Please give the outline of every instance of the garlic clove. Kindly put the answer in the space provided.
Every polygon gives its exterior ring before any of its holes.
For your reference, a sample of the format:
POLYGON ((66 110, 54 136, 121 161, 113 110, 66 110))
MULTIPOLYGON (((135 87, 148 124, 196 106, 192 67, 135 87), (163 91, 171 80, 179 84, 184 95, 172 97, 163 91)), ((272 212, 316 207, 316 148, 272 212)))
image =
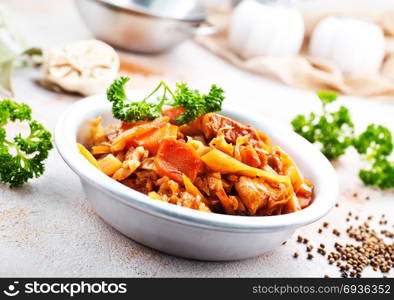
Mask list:
POLYGON ((291 56, 298 53, 302 45, 304 34, 304 23, 301 15, 297 10, 287 7, 279 5, 272 5, 262 4, 255 1, 245 0, 238 5, 234 11, 230 22, 229 31, 229 42, 231 49, 242 57, 246 59, 258 56, 291 56))
POLYGON ((344 74, 357 76, 364 75, 375 75, 379 70, 383 60, 385 51, 385 42, 383 32, 377 25, 353 18, 335 17, 327 17, 317 25, 312 34, 309 46, 309 53, 314 57, 323 59, 336 65, 344 74))
POLYGON ((245 45, 247 41, 249 32, 250 32, 252 25, 259 17, 259 11, 260 5, 252 1, 244 1, 238 5, 234 11, 230 21, 229 32, 229 42, 230 46, 234 51, 244 57, 243 49, 243 45, 245 45), (246 14, 248 17, 248 21, 245 21, 246 14))
POLYGON ((109 85, 115 78, 119 69, 119 57, 113 48, 103 42, 96 40, 90 40, 75 42, 67 45, 54 47, 48 49, 44 51, 44 79, 45 85, 51 84, 64 90, 72 92, 77 92, 86 95, 90 95, 104 91, 105 87, 109 85))

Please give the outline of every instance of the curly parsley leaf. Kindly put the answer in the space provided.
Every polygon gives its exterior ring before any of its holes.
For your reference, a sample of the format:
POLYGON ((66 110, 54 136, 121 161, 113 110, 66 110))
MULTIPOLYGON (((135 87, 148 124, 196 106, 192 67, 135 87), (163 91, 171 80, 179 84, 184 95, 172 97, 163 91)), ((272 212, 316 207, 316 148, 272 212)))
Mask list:
POLYGON ((325 106, 330 103, 334 102, 337 98, 337 94, 336 93, 331 91, 327 91, 321 90, 316 92, 317 95, 321 101, 323 105, 324 106, 325 106))
POLYGON ((295 132, 299 134, 312 143, 319 144, 321 152, 329 159, 334 159, 344 154, 347 148, 352 146, 370 162, 370 168, 359 170, 359 176, 365 185, 374 186, 383 189, 394 188, 394 162, 389 159, 394 149, 392 135, 389 129, 380 125, 370 124, 364 132, 358 136, 354 136, 354 127, 348 109, 342 106, 337 111, 331 112, 327 112, 327 106, 336 100, 337 96, 334 92, 320 91, 317 94, 322 104, 322 115, 311 113, 307 116, 303 115, 299 115, 294 118, 291 123, 295 132))
POLYGON ((107 90, 107 98, 112 104, 112 108, 113 116, 120 120, 129 122, 141 120, 151 120, 161 116, 164 105, 183 108, 184 112, 175 120, 180 124, 185 124, 193 121, 198 117, 209 112, 220 111, 224 97, 224 91, 215 85, 212 85, 208 94, 201 95, 198 90, 192 90, 184 83, 180 83, 176 84, 176 90, 172 91, 165 82, 161 82, 148 96, 141 101, 135 102, 128 100, 125 91, 125 86, 129 79, 125 76, 115 80, 107 90), (149 102, 148 100, 160 90, 164 92, 158 97, 156 101, 149 102))
POLYGON ((389 161, 388 157, 390 156, 393 151, 394 146, 391 133, 389 129, 380 125, 370 124, 364 132, 354 139, 353 144, 357 151, 365 157, 371 164, 369 168, 360 170, 359 175, 364 184, 378 187, 382 189, 394 188, 394 161, 389 161))
POLYGON ((364 132, 354 139, 353 144, 356 149, 358 153, 367 155, 368 157, 375 158, 390 155, 394 147, 392 139, 392 135, 389 129, 381 125, 370 124, 364 132))
POLYGON ((185 124, 189 123, 193 121, 200 116, 209 112, 221 111, 222 103, 224 99, 224 91, 220 88, 213 84, 208 94, 201 95, 198 90, 193 90, 189 89, 185 83, 181 83, 176 85, 177 89, 174 93, 174 97, 173 102, 169 105, 176 107, 180 107, 184 109, 184 113, 175 120, 181 124, 185 124))
POLYGON ((49 152, 53 147, 51 140, 51 133, 45 129, 43 125, 31 119, 31 110, 29 106, 25 104, 20 104, 10 100, 7 99, 0 101, 0 180, 5 183, 9 184, 12 188, 21 186, 31 178, 38 177, 42 175, 45 170, 44 161, 48 156, 49 152), (18 121, 28 121, 30 133, 26 138, 20 134, 16 135, 12 140, 8 140, 4 126, 9 122, 18 121))
POLYGON ((338 111, 332 112, 328 112, 326 109, 326 105, 336 100, 336 94, 332 92, 320 91, 317 94, 322 103, 323 110, 323 114, 319 115, 312 112, 307 116, 303 115, 299 115, 294 118, 291 123, 294 131, 302 136, 310 142, 319 144, 321 152, 329 159, 334 159, 344 154, 346 150, 352 143, 354 129, 354 125, 351 119, 350 114, 347 108, 341 106, 338 111))
POLYGON ((374 161, 369 169, 363 169, 359 171, 359 178, 363 181, 365 185, 377 187, 381 189, 385 189, 394 188, 394 162, 390 161, 386 158, 381 158, 374 161))

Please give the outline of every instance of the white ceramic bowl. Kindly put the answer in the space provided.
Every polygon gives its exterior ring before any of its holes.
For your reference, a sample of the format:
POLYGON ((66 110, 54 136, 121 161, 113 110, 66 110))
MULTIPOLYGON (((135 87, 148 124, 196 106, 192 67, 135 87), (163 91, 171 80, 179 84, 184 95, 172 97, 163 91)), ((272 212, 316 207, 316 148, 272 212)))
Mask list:
MULTIPOLYGON (((283 129, 272 121, 233 109, 226 109, 221 113, 243 122, 252 124, 269 136, 273 144, 279 145, 293 158, 305 177, 315 184, 313 203, 305 209, 294 213, 276 216, 250 217, 206 213, 151 199, 147 196, 125 186, 102 173, 93 166, 77 151, 76 142, 84 143, 88 121, 102 115, 106 124, 116 122, 112 117, 110 104, 102 94, 86 98, 72 105, 59 120, 55 132, 56 146, 63 159, 80 178, 87 198, 97 212, 105 221, 125 235, 143 244, 164 252, 189 258, 204 260, 234 260, 257 256, 278 246, 292 235, 295 229, 314 222, 324 216, 336 202, 338 193, 338 183, 335 171, 327 159, 311 144, 301 137, 289 130, 283 129)), ((130 91, 129 96, 136 96, 146 94, 139 91, 130 91)))

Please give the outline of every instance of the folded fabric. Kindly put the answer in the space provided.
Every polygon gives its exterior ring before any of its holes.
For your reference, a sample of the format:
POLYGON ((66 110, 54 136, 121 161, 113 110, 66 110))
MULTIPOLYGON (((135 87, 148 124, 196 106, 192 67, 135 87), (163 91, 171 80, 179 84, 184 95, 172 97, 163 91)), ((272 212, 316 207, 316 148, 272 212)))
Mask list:
POLYGON ((343 94, 369 97, 384 96, 394 97, 394 11, 373 14, 369 13, 352 12, 311 13, 303 13, 305 25, 305 37, 303 46, 299 55, 292 57, 270 57, 266 56, 256 57, 249 59, 243 59, 231 50, 227 41, 229 14, 217 16, 213 20, 221 29, 216 34, 208 36, 200 36, 196 38, 197 42, 212 52, 240 68, 266 76, 277 79, 289 85, 297 87, 315 90, 322 89, 335 91, 343 94), (346 76, 333 64, 329 62, 309 56, 307 52, 309 39, 314 27, 320 20, 328 15, 356 17, 376 24, 381 27, 385 35, 386 50, 385 57, 379 75, 363 76, 346 76))

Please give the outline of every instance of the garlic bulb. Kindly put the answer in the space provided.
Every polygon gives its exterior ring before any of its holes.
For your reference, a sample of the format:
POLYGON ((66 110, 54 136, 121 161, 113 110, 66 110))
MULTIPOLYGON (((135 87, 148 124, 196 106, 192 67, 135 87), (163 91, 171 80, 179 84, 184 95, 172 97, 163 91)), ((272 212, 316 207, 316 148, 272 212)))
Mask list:
POLYGON ((258 56, 289 56, 296 55, 299 51, 303 41, 304 33, 304 23, 301 15, 297 10, 284 6, 263 4, 250 0, 245 0, 236 7, 230 20, 229 35, 229 43, 231 48, 238 54, 245 59, 258 56))
POLYGON ((119 69, 119 57, 112 47, 98 40, 88 40, 75 42, 64 46, 53 47, 44 51, 44 81, 46 85, 53 84, 67 91, 80 93, 84 95, 91 95, 103 91, 115 78, 119 69))
POLYGON ((337 65, 342 72, 349 75, 365 75, 377 73, 383 60, 385 51, 385 43, 382 31, 377 25, 356 19, 340 17, 327 17, 317 25, 312 34, 309 47, 309 52, 311 56, 329 61, 337 65))

